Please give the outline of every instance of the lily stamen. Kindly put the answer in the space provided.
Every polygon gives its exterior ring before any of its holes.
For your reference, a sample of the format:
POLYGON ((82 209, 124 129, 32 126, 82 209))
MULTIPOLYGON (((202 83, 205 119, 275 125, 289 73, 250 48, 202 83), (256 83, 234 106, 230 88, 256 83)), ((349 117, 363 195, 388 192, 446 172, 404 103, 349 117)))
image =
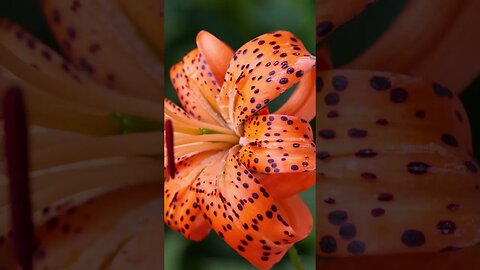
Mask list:
POLYGON ((222 134, 207 134, 199 136, 183 134, 181 133, 177 133, 179 134, 175 134, 175 138, 174 143, 176 146, 200 142, 225 142, 229 143, 236 144, 240 141, 238 137, 234 135, 222 134))
POLYGON ((190 155, 196 153, 209 151, 214 150, 226 150, 230 148, 235 145, 234 143, 214 142, 203 142, 199 143, 184 145, 174 146, 175 152, 175 158, 177 158, 181 157, 185 155, 190 155))

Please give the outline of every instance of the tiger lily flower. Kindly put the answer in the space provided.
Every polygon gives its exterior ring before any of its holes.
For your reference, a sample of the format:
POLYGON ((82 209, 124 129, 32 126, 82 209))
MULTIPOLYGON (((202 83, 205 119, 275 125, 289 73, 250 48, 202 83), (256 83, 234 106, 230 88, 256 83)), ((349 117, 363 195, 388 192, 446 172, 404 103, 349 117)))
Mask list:
POLYGON ((162 95, 163 88, 162 43, 163 1, 152 0, 132 1, 103 1, 45 0, 40 3, 62 54, 47 46, 12 21, 3 19, 0 24, 0 92, 5 130, 2 130, 0 192, 0 269, 46 269, 153 269, 162 263, 163 239, 163 221, 161 217, 163 164, 157 157, 163 153, 162 133, 163 112, 162 95), (30 151, 24 151, 28 145, 27 134, 30 139, 30 151), (21 106, 22 95, 26 107, 21 106), (4 170, 5 164, 9 167, 8 173, 4 170))
POLYGON ((269 269, 282 258, 288 249, 296 242, 306 237, 312 229, 313 223, 310 211, 297 194, 313 185, 315 181, 315 149, 312 130, 308 122, 315 116, 314 82, 315 78, 315 57, 310 55, 299 39, 287 31, 277 31, 260 36, 248 42, 234 53, 228 46, 206 31, 201 31, 197 37, 197 47, 170 69, 170 78, 184 109, 165 99, 165 119, 172 122, 173 130, 166 129, 167 136, 173 135, 175 170, 165 180, 164 216, 166 225, 182 234, 188 239, 196 241, 204 239, 212 230, 249 262, 261 269, 269 269), (284 106, 271 114, 267 106, 274 99, 298 83, 298 87, 284 106))
MULTIPOLYGON (((478 1, 440 1, 434 4, 424 1, 408 1, 407 5, 388 31, 364 54, 342 69, 332 69, 327 51, 319 45, 316 57, 325 65, 317 74, 317 103, 319 107, 317 119, 317 167, 318 171, 317 194, 317 265, 325 269, 463 269, 467 270, 478 264, 480 215, 478 211, 480 182, 478 165, 472 155, 472 137, 467 115, 462 104, 456 95, 478 75, 478 55, 475 51, 480 41, 476 25, 479 19, 475 12, 480 6, 478 1), (431 79, 423 79, 391 72, 399 72, 424 76, 431 79), (408 54, 398 54, 399 48, 408 48, 408 54), (444 11, 445 16, 437 16, 444 11), (461 66, 452 65, 453 61, 461 66)), ((320 45, 329 34, 374 1, 349 1, 351 5, 339 4, 335 1, 319 0, 317 4, 317 41, 320 45)))

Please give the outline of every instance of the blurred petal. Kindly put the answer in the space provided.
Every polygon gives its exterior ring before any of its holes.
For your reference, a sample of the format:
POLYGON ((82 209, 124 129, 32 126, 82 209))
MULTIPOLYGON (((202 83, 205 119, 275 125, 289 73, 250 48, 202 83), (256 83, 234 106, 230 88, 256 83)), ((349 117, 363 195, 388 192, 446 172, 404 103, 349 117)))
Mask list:
POLYGON ((321 258, 317 260, 317 267, 321 267, 321 269, 330 270, 342 269, 343 270, 370 269, 374 270, 378 269, 401 270, 407 269, 416 270, 428 269, 445 270, 457 269, 458 270, 471 270, 473 265, 478 265, 480 262, 478 255, 480 248, 476 247, 477 248, 470 248, 459 251, 443 253, 413 254, 407 254, 387 255, 371 257, 372 256, 364 256, 344 258, 329 259, 327 258, 321 258))
POLYGON ((330 50, 328 46, 324 45, 319 48, 316 53, 317 61, 316 70, 318 71, 322 71, 332 69, 333 67, 331 59, 330 50))
MULTIPOLYGON (((36 46, 31 50, 26 50, 18 48, 14 45, 31 47, 31 45, 19 42, 15 43, 11 42, 6 42, 6 44, 0 43, 0 64, 2 70, 7 70, 6 75, 11 78, 17 77, 45 93, 49 95, 53 95, 60 99, 64 99, 84 107, 84 110, 93 110, 101 112, 120 112, 146 118, 152 120, 161 118, 162 106, 150 101, 138 99, 122 95, 107 88, 90 81, 84 78, 71 77, 67 74, 73 72, 73 68, 63 64, 64 62, 61 58, 56 56, 53 52, 38 44, 39 51, 35 50, 36 46), (55 72, 59 65, 66 76, 59 75, 55 72), (44 69, 41 69, 34 63, 41 63, 44 69)), ((27 35, 21 31, 14 35, 20 35, 20 40, 27 35)), ((3 25, 7 31, 14 26, 7 24, 3 25)), ((76 71, 74 75, 80 74, 76 71)))
POLYGON ((372 46, 362 55, 349 64, 347 68, 381 70, 416 75, 433 79, 451 87, 454 92, 460 92, 473 80, 480 74, 480 54, 476 53, 480 45, 480 30, 477 26, 480 22, 478 11, 480 7, 480 1, 459 1, 440 0, 434 2, 428 1, 408 1, 405 8, 387 32, 372 46))
POLYGON ((283 114, 295 116, 306 120, 310 121, 314 118, 316 113, 315 82, 315 77, 316 71, 312 70, 305 74, 303 78, 299 83, 297 87, 287 101, 283 104, 281 108, 276 111, 275 114, 283 114))
POLYGON ((161 101, 161 89, 163 89, 163 70, 160 60, 156 55, 141 38, 141 35, 125 14, 121 10, 118 1, 97 1, 91 0, 87 1, 65 0, 42 0, 45 16, 61 49, 77 66, 81 68, 98 81, 109 87, 116 89, 131 96, 152 100, 161 101))
POLYGON ((234 53, 232 49, 227 45, 213 35, 206 31, 200 31, 197 36, 196 40, 198 49, 204 57, 207 62, 217 81, 219 86, 221 86, 225 77, 229 62, 232 58, 234 53))
POLYGON ((130 21, 140 30, 143 35, 156 50, 158 57, 163 58, 164 40, 164 18, 163 14, 164 10, 164 0, 139 0, 135 1, 125 0, 119 0, 120 5, 130 21))
POLYGON ((447 150, 457 152, 470 152, 472 148, 472 140, 467 115, 460 100, 447 88, 439 84, 414 77, 383 72, 344 70, 332 70, 316 74, 323 82, 323 87, 317 94, 317 104, 321 104, 317 116, 318 142, 322 150, 328 150, 332 154, 358 150, 362 147, 373 147, 390 151, 405 151, 402 147, 434 144, 447 150), (458 147, 449 146, 441 137, 453 137, 458 142, 458 147), (404 146, 392 149, 393 145, 402 145, 404 146))
MULTIPOLYGON (((81 84, 81 82, 87 80, 84 74, 75 69, 72 65, 56 52, 34 37, 21 27, 5 19, 0 20, 0 44, 7 49, 21 60, 50 77, 60 77, 74 84, 81 84)), ((23 74, 14 74, 21 79, 23 74)))
POLYGON ((46 93, 41 89, 33 86, 5 70, 0 75, 0 97, 2 97, 7 90, 14 88, 20 89, 24 93, 30 123, 56 129, 94 135, 113 135, 121 133, 121 125, 110 113, 100 111, 77 104, 46 93))
MULTIPOLYGON (((97 269, 104 261, 108 261, 109 255, 117 249, 124 241, 130 237, 149 220, 155 212, 161 211, 161 200, 157 199, 161 188, 159 184, 147 184, 118 189, 89 200, 72 202, 67 201, 60 207, 45 211, 41 219, 46 220, 36 227, 37 243, 37 248, 34 254, 35 269, 72 269, 76 265, 88 264, 94 266, 80 269, 97 269), (88 260, 82 256, 90 253, 96 256, 87 256, 88 260)), ((12 243, 9 237, 0 248, 10 249, 12 243)), ((4 266, 2 259, 4 252, 0 252, 0 264, 4 266)))
POLYGON ((280 199, 290 197, 306 190, 314 185, 316 180, 316 171, 308 171, 310 172, 294 173, 273 174, 267 175, 261 175, 257 174, 256 176, 262 184, 269 192, 274 198, 280 199))
POLYGON ((318 254, 325 256, 376 255, 399 253, 432 252, 476 245, 480 240, 478 228, 480 221, 478 188, 480 184, 477 165, 471 156, 471 133, 466 115, 458 98, 448 89, 438 84, 404 75, 365 71, 334 70, 317 74, 326 83, 317 95, 320 108, 317 117, 318 136, 317 149, 317 167, 319 175, 317 182, 317 218, 318 254))
POLYGON ((309 54, 301 42, 294 36, 290 33, 285 31, 277 31, 257 37, 244 45, 236 52, 230 64, 219 98, 220 111, 230 127, 239 133, 241 124, 277 97, 299 81, 301 77, 310 70, 315 69, 315 57, 309 54))
MULTIPOLYGON (((255 266, 261 269, 269 269, 280 260, 293 243, 305 237, 305 229, 301 226, 295 228, 297 217, 291 216, 291 212, 287 205, 289 201, 280 202, 281 206, 276 202, 259 182, 242 164, 235 155, 236 149, 232 148, 229 153, 223 155, 214 162, 220 166, 209 166, 203 171, 195 185, 201 208, 215 232, 228 244, 255 266), (287 217, 293 217, 291 226, 287 217)), ((298 217, 308 221, 308 216, 298 217)), ((310 214, 302 211, 298 215, 310 214)))
POLYGON ((157 216, 154 223, 152 222, 143 228, 131 238, 117 251, 108 268, 106 269, 154 269, 163 264, 163 256, 162 256, 164 247, 163 240, 163 225, 160 218, 157 216))
POLYGON ((317 36, 317 44, 336 29, 345 23, 358 14, 369 5, 375 1, 373 0, 345 0, 341 1, 333 0, 316 0, 316 20, 317 24, 316 28, 317 36))
POLYGON ((245 122, 245 132, 244 142, 240 141, 242 146, 239 152, 240 161, 250 170, 269 174, 295 172, 303 172, 315 170, 315 145, 313 142, 313 132, 308 122, 302 119, 292 116, 270 114, 262 116, 254 116, 245 122))
POLYGON ((219 155, 212 152, 205 152, 193 156, 184 158, 177 162, 176 167, 176 173, 175 178, 168 178, 165 182, 165 191, 164 212, 165 224, 173 230, 180 232, 188 239, 196 241, 202 240, 210 233, 210 227, 203 217, 197 202, 197 197, 194 191, 196 187, 194 184, 199 174, 205 170, 213 161, 217 159, 219 155))
POLYGON ((218 113, 218 107, 215 98, 220 92, 218 84, 211 71, 208 64, 199 52, 198 49, 194 49, 183 58, 182 61, 175 65, 170 70, 170 78, 182 105, 186 112, 198 119, 202 121, 214 124, 221 125, 223 121, 218 113))

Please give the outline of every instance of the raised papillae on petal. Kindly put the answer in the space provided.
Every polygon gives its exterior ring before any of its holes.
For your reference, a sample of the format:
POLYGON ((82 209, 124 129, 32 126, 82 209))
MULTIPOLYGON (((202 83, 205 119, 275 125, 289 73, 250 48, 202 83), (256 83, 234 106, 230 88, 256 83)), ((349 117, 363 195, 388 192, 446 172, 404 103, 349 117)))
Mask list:
POLYGON ((275 200, 253 175, 246 168, 238 158, 236 154, 238 147, 234 147, 211 162, 219 166, 207 166, 198 177, 193 187, 197 197, 196 203, 215 232, 228 244, 255 266, 261 269, 268 269, 281 259, 288 249, 296 242, 307 236, 313 224, 310 212, 303 202, 296 197, 284 200, 294 200, 293 204, 280 200, 275 200), (292 211, 292 205, 298 210, 292 211))
POLYGON ((240 159, 249 170, 270 174, 296 172, 305 172, 315 170, 315 147, 312 129, 307 121, 296 117, 284 115, 268 114, 270 115, 263 115, 253 116, 245 122, 244 135, 240 142, 242 146, 239 152, 240 159))
POLYGON ((317 75, 323 86, 317 93, 319 109, 317 116, 317 165, 319 176, 317 183, 317 225, 318 254, 325 256, 365 255, 447 251, 477 245, 480 240, 480 213, 477 208, 480 203, 480 182, 477 164, 471 155, 472 151, 471 135, 467 116, 458 98, 446 87, 437 83, 406 76, 387 73, 364 71, 335 70, 322 72, 317 75))
POLYGON ((301 42, 291 33, 284 31, 276 31, 258 37, 243 45, 234 55, 230 62, 218 100, 221 114, 231 128, 240 133, 242 123, 267 105, 274 99, 298 82, 307 72, 315 68, 315 57, 309 54, 301 42))

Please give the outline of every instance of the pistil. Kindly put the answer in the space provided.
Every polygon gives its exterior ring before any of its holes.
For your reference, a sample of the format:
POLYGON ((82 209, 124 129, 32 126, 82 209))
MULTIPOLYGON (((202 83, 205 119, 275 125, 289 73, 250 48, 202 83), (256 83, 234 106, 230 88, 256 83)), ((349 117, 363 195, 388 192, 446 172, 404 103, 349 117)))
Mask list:
POLYGON ((166 120, 165 125, 165 140, 167 151, 168 171, 171 178, 174 178, 176 169, 175 168, 174 146, 174 138, 172 122, 171 120, 166 120))
POLYGON ((9 183, 9 194, 11 209, 11 218, 12 234, 15 252, 20 265, 25 270, 31 270, 33 266, 32 257, 34 246, 34 239, 32 215, 32 210, 30 194, 29 171, 29 152, 28 131, 27 118, 22 94, 19 88, 11 87, 4 96, 3 105, 4 124, 5 136, 4 140, 7 168, 9 183))

